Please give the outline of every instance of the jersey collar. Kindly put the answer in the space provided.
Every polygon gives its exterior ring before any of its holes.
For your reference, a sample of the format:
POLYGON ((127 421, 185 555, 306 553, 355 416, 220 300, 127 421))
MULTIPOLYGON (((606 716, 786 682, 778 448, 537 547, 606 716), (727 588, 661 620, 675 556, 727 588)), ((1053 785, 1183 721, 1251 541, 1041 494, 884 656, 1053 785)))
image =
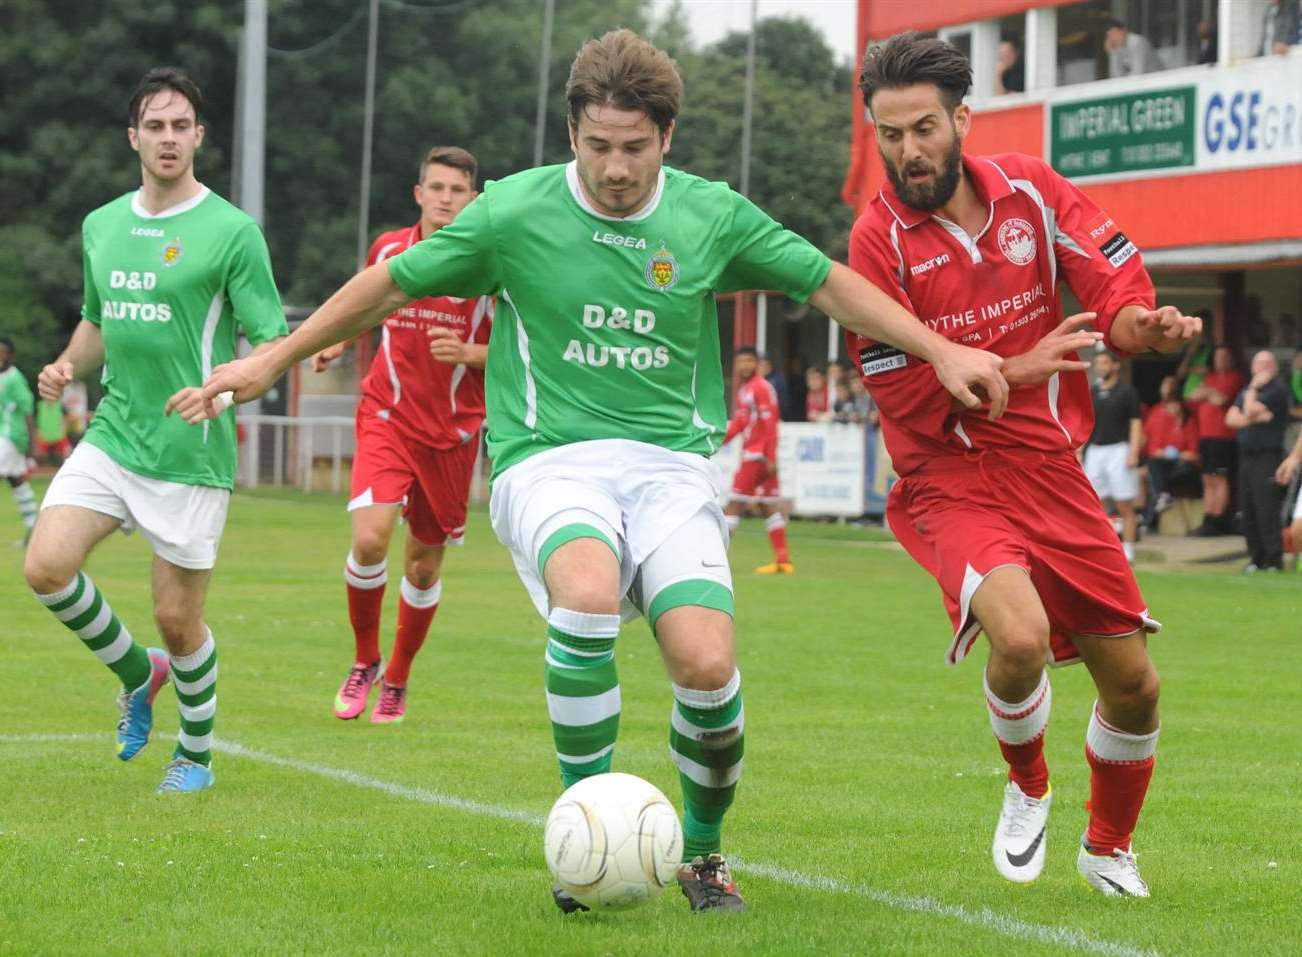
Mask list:
MULTIPOLYGON (((998 201, 1014 194, 1015 190, 1008 178, 997 165, 985 158, 962 156, 962 162, 965 175, 969 177, 979 196, 991 207, 998 201)), ((888 178, 878 195, 897 221, 907 230, 936 217, 930 213, 914 209, 900 200, 892 182, 888 178)))
POLYGON ((137 216, 144 219, 162 219, 181 214, 195 208, 208 197, 210 191, 208 187, 202 185, 200 190, 194 197, 163 210, 156 214, 149 213, 144 207, 141 200, 142 190, 137 190, 132 196, 131 205, 133 213, 137 216))
POLYGON ((571 161, 566 166, 566 181, 572 196, 578 205, 588 214, 603 221, 618 222, 637 222, 649 218, 656 210, 663 196, 665 176, 663 166, 659 172, 656 187, 648 203, 635 214, 625 217, 610 216, 599 212, 594 208, 584 193, 577 171, 577 161, 571 161))

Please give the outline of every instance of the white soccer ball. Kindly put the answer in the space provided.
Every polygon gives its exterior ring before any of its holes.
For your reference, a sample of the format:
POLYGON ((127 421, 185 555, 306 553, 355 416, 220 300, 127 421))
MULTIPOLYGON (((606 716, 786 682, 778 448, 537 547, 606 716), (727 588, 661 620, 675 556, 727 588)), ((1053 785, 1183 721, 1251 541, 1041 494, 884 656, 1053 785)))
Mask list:
POLYGON ((560 887, 591 909, 617 910, 634 907, 656 896, 675 878, 680 863, 683 844, 682 831, 676 811, 660 790, 643 779, 625 773, 607 773, 586 778, 567 789, 552 807, 545 824, 545 854, 548 866, 560 887))

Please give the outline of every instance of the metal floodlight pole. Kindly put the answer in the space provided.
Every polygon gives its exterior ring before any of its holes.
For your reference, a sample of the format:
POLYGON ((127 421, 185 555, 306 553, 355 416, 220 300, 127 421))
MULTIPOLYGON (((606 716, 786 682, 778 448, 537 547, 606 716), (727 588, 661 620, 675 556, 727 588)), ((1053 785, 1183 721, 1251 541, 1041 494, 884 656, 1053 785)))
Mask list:
POLYGON ((372 144, 373 136, 379 0, 370 0, 368 27, 367 58, 364 109, 364 120, 357 243, 357 268, 359 272, 365 265, 368 248, 370 187, 372 164, 372 144))
POLYGON ((545 136, 546 115, 549 86, 552 38, 555 8, 555 0, 545 0, 543 26, 539 57, 538 96, 536 110, 533 167, 542 165, 545 136))
POLYGON ((238 81, 238 102, 239 120, 236 131, 239 142, 239 161, 237 173, 239 186, 239 206, 261 226, 264 219, 265 133, 267 22, 267 0, 245 0, 245 22, 241 45, 240 74, 238 81))
POLYGON ((758 0, 751 0, 751 19, 747 45, 741 152, 740 193, 744 196, 749 195, 750 178, 752 127, 756 50, 756 29, 758 0))

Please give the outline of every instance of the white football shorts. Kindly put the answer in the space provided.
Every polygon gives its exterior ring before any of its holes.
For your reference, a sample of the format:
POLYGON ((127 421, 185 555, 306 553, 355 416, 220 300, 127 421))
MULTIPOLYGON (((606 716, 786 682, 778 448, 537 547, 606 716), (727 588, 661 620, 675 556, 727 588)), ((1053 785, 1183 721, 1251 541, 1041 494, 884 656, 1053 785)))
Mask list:
POLYGON ((28 473, 27 459, 7 436, 0 436, 0 478, 21 478, 28 473))
POLYGON ((602 439, 570 444, 539 453, 507 469, 494 480, 490 502, 490 516, 495 533, 510 552, 519 575, 539 613, 546 619, 551 606, 538 562, 542 548, 554 534, 569 525, 581 524, 595 527, 615 549, 620 559, 624 621, 647 612, 666 588, 688 580, 716 582, 731 595, 732 583, 726 552, 728 537, 723 513, 718 504, 723 483, 717 466, 705 457, 626 439, 602 439))
POLYGON ((1084 469, 1091 484, 1101 500, 1134 501, 1138 494, 1138 471, 1127 465, 1129 443, 1123 442, 1104 445, 1087 445, 1084 456, 1084 469))
POLYGON ((184 484, 146 477, 125 469, 100 448, 82 440, 57 472, 43 499, 41 509, 62 505, 78 506, 118 519, 125 534, 138 529, 157 556, 179 567, 196 570, 213 568, 230 501, 229 489, 184 484))

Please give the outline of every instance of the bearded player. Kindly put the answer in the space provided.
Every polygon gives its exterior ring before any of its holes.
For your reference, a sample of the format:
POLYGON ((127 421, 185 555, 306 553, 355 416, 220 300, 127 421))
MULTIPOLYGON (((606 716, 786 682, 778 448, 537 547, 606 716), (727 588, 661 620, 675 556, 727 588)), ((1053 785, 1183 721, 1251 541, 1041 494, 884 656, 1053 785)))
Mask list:
POLYGON ((735 399, 733 416, 723 439, 724 445, 739 436, 742 441, 742 463, 735 475, 725 517, 730 534, 736 532, 747 505, 757 504, 764 514, 769 538, 774 552, 774 561, 754 569, 758 574, 794 574, 795 568, 790 560, 786 538, 787 517, 779 494, 777 453, 780 413, 775 389, 764 377, 757 374, 759 356, 753 347, 742 347, 735 353, 734 368, 740 382, 735 399))
POLYGON ((1089 384, 1076 350, 1102 342, 1117 354, 1179 351, 1201 326, 1172 307, 1154 308, 1154 289, 1135 248, 1110 217, 1042 161, 1023 155, 963 156, 961 147, 973 120, 962 100, 972 83, 969 62, 954 46, 906 33, 868 51, 861 80, 890 182, 853 227, 850 264, 941 334, 1005 357, 1002 369, 1012 390, 1007 413, 997 423, 954 405, 927 365, 887 344, 852 336, 851 350, 880 409, 885 442, 900 478, 887 504, 890 525, 911 555, 938 580, 955 630, 947 662, 961 661, 983 630, 990 643, 984 691, 992 727, 1010 772, 991 852, 998 872, 1015 883, 1034 880, 1044 866, 1046 822, 1052 798, 1043 749, 1051 696, 1045 665, 1084 661, 1098 690, 1085 738, 1091 780, 1088 822, 1076 863, 1088 884, 1108 895, 1149 896, 1130 843, 1153 770, 1158 733, 1158 676, 1146 649, 1146 633, 1157 631, 1117 537, 1074 454, 1091 434, 1093 415, 1089 384), (1056 282, 1062 278, 1091 313, 1063 320, 1056 282), (1092 319, 1098 332, 1082 331, 1092 319))
MULTIPOLYGON (((381 347, 362 386, 362 398, 356 414, 356 443, 349 506, 353 537, 345 568, 348 609, 355 640, 354 663, 337 694, 333 710, 338 719, 356 719, 366 708, 373 685, 381 686, 370 721, 381 724, 402 722, 406 711, 408 681, 413 660, 426 639, 441 596, 440 574, 446 546, 462 544, 468 499, 484 413, 484 366, 494 306, 491 296, 466 299, 428 296, 399 308, 384 320, 381 347), (388 546, 400 515, 408 524, 393 654, 381 665, 379 629, 386 583, 388 546)), ((379 235, 368 254, 368 267, 399 254, 448 225, 476 195, 477 161, 460 147, 435 147, 423 159, 413 197, 422 214, 417 225, 379 235)), ((344 352, 343 343, 317 353, 312 366, 319 373, 344 352)))
MULTIPOLYGON (((739 910, 744 906, 722 851, 722 825, 741 778, 745 720, 733 625, 733 602, 717 468, 709 461, 727 428, 714 291, 771 288, 812 303, 850 328, 928 357, 942 382, 966 403, 980 405, 969 384, 992 390, 996 417, 1006 394, 997 356, 956 345, 933 333, 851 270, 837 265, 726 186, 664 167, 683 90, 673 60, 630 31, 620 29, 583 45, 566 83, 573 163, 529 170, 490 184, 454 223, 424 242, 354 278, 293 334, 296 338, 274 356, 229 364, 206 384, 210 396, 234 387, 239 401, 269 389, 278 369, 379 322, 387 314, 418 296, 499 294, 502 310, 488 347, 488 446, 494 465, 491 520, 547 626, 544 674, 555 751, 564 785, 610 770, 622 705, 613 652, 625 599, 649 621, 671 681, 670 749, 684 795, 684 862, 677 879, 693 910, 739 910)), ((582 905, 556 888, 556 905, 570 912, 582 905)))

